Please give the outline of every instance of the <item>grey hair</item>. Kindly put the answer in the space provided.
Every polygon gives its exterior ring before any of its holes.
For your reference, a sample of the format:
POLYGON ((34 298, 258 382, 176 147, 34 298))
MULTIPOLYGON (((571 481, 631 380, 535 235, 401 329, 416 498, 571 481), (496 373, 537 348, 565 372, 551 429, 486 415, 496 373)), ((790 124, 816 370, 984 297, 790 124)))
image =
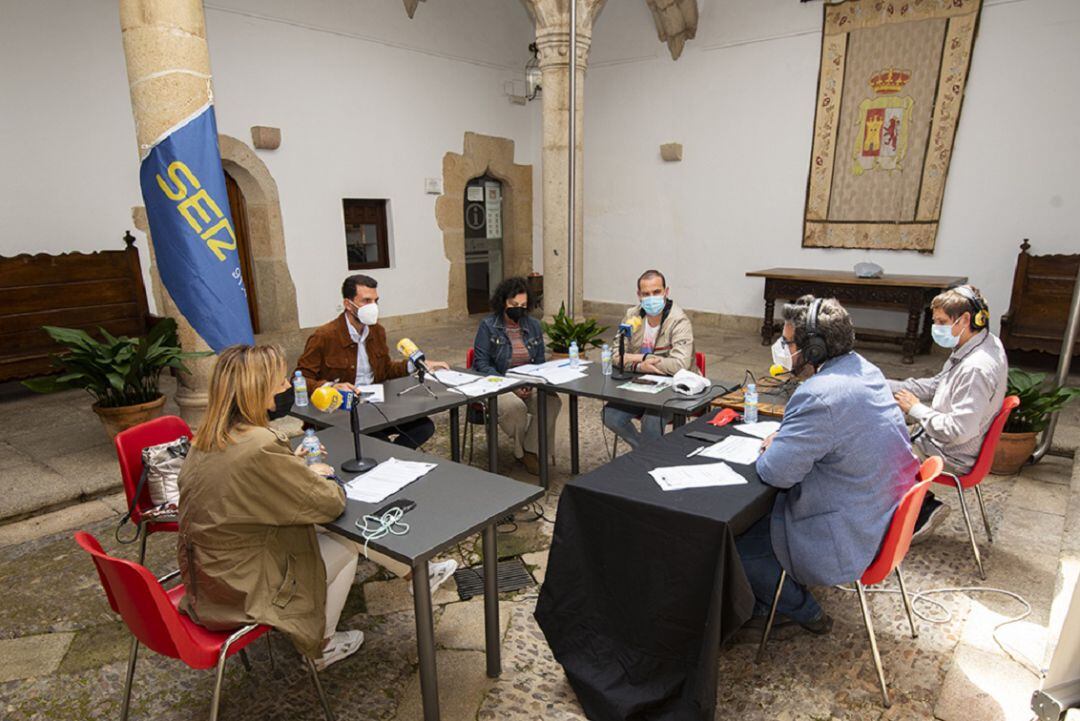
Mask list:
MULTIPOLYGON (((843 355, 853 350, 855 337, 854 330, 849 314, 835 298, 823 299, 818 313, 816 325, 819 333, 825 340, 828 359, 843 355)), ((794 331, 794 341, 799 348, 804 348, 807 340, 807 331, 809 310, 816 297, 811 295, 804 295, 792 303, 784 305, 783 314, 784 321, 792 324, 794 331)))

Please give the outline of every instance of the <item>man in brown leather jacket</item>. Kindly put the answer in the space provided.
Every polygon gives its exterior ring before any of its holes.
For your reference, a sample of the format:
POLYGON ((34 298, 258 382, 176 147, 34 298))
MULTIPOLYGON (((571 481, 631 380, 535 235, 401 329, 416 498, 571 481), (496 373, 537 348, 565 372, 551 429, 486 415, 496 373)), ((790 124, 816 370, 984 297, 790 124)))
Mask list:
MULTIPOLYGON (((388 380, 408 375, 414 370, 409 359, 391 359, 385 329, 378 322, 378 301, 377 280, 360 274, 347 277, 342 286, 344 310, 337 318, 317 328, 308 340, 297 365, 306 380, 309 392, 329 382, 339 389, 355 391, 357 386, 382 383, 388 380)), ((394 443, 411 448, 419 447, 434 434, 434 423, 426 417, 397 425, 370 435, 388 440, 395 435, 394 443)), ((428 367, 434 370, 450 367, 445 362, 426 360, 428 367)))

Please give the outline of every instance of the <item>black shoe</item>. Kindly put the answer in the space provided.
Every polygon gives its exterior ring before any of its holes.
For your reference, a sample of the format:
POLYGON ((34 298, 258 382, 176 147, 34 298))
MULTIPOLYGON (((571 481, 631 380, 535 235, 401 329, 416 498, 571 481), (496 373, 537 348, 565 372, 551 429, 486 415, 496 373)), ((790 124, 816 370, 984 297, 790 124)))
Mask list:
POLYGON ((832 630, 833 624, 833 618, 823 611, 818 618, 810 622, 798 624, 805 630, 816 635, 823 635, 828 633, 832 630))
MULTIPOLYGON (((762 631, 765 627, 768 615, 756 615, 751 617, 741 628, 744 629, 762 631)), ((774 629, 794 624, 794 620, 784 615, 777 613, 772 624, 774 629)))
POLYGON ((950 507, 933 497, 926 497, 917 519, 911 542, 914 545, 924 542, 945 519, 951 511, 950 507))

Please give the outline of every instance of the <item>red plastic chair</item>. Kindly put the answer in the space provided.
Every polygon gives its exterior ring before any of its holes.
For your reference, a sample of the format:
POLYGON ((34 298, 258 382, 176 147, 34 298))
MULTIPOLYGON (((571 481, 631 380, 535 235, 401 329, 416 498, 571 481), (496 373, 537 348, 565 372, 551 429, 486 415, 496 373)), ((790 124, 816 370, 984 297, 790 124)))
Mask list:
POLYGON ((148 487, 144 485, 137 501, 133 503, 143 469, 142 451, 146 447, 170 442, 183 437, 192 438, 192 432, 184 420, 176 416, 163 416, 127 429, 117 434, 114 440, 120 467, 122 480, 128 507, 132 509, 131 520, 138 528, 140 541, 139 564, 144 563, 148 536, 154 532, 178 532, 178 524, 174 522, 143 522, 142 514, 153 507, 148 487))
MULTIPOLYGON (((200 626, 179 611, 178 605, 184 594, 183 584, 167 590, 161 584, 180 574, 175 571, 157 580, 143 565, 109 556, 91 534, 82 531, 75 533, 75 540, 92 558, 112 610, 119 614, 133 635, 129 656, 120 721, 126 721, 128 717, 135 666, 140 642, 156 653, 180 660, 191 668, 202 669, 217 667, 210 717, 211 721, 217 720, 225 662, 228 657, 241 653, 245 666, 249 666, 244 649, 253 642, 270 631, 271 626, 251 624, 234 631, 216 632, 200 626)), ((312 660, 306 657, 326 718, 333 721, 333 717, 312 660)))
MULTIPOLYGON (((482 402, 471 402, 467 407, 464 427, 462 429, 462 439, 461 448, 469 447, 469 463, 472 463, 472 458, 475 447, 475 440, 474 429, 476 425, 485 425, 486 413, 486 405, 482 402)), ((465 365, 466 369, 472 369, 475 361, 475 349, 471 347, 467 350, 465 365)))
POLYGON ((995 451, 1005 424, 1011 412, 1019 406, 1021 400, 1016 396, 1008 396, 1004 399, 1002 408, 993 421, 984 438, 979 454, 973 467, 969 473, 961 477, 944 471, 935 483, 955 487, 959 497, 961 509, 980 576, 985 581, 986 576, 974 534, 972 522, 963 491, 969 488, 974 488, 989 542, 994 542, 981 490, 980 485, 990 471, 995 451))
POLYGON ((695 364, 699 372, 703 376, 707 376, 706 369, 706 358, 704 352, 695 352, 695 364))
MULTIPOLYGON (((905 492, 895 513, 876 557, 855 584, 881 688, 884 707, 891 706, 880 656, 865 594, 865 586, 879 584, 895 571, 913 639, 918 635, 911 606, 902 575, 901 564, 908 551, 917 518, 929 486, 939 477, 943 469, 943 461, 938 455, 925 460, 919 470, 916 483, 905 492)), ((757 654, 758 662, 763 658, 767 641, 774 619, 782 588, 786 578, 786 570, 782 569, 757 654)))

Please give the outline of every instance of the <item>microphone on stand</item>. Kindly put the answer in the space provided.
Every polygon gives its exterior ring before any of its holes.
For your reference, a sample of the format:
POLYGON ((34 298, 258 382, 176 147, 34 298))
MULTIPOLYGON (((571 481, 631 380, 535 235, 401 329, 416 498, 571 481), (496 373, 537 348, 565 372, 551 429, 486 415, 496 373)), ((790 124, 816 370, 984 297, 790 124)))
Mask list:
POLYGON ((403 338, 396 343, 396 349, 411 362, 416 369, 418 384, 399 391, 397 395, 400 396, 418 387, 422 388, 433 398, 437 397, 424 382, 425 375, 429 375, 437 382, 441 383, 426 363, 425 355, 410 338, 403 338))
POLYGON ((611 375, 614 380, 625 380, 630 378, 632 374, 625 371, 625 341, 641 326, 641 320, 639 316, 633 316, 628 322, 620 324, 618 331, 619 345, 619 363, 617 371, 611 375))
POLYGON ((362 474, 374 468, 378 463, 373 459, 364 457, 362 453, 358 409, 361 402, 358 395, 350 392, 343 393, 328 384, 316 388, 312 394, 311 401, 316 408, 325 413, 332 413, 348 402, 348 410, 350 414, 350 422, 354 443, 354 458, 341 463, 342 470, 349 473, 362 474))

